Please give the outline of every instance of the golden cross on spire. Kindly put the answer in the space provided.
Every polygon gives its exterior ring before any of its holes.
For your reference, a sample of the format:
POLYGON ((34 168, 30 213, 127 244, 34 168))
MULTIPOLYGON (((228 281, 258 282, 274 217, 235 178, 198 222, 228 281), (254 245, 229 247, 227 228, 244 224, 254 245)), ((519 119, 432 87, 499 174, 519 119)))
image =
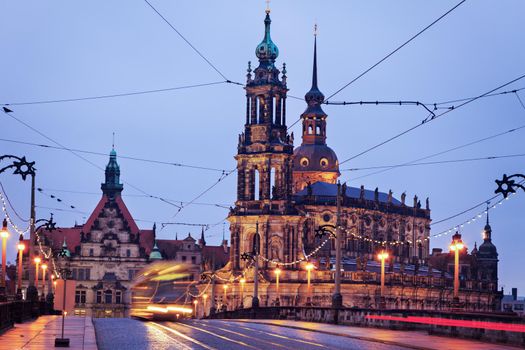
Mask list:
POLYGON ((316 37, 318 34, 318 26, 316 22, 314 25, 314 36, 316 37))
POLYGON ((112 147, 114 150, 115 144, 115 132, 113 132, 112 135, 112 147))
POLYGON ((265 3, 266 1, 266 8, 265 12, 268 14, 269 14, 271 10, 270 9, 270 0, 266 0, 265 3))

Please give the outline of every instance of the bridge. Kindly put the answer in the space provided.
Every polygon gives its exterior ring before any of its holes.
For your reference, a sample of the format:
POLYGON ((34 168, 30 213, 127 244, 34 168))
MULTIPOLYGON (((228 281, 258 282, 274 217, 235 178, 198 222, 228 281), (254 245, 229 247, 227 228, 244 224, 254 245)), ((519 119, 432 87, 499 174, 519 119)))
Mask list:
MULTIPOLYGON (((204 319, 187 319, 179 321, 143 320, 128 318, 98 318, 71 316, 65 318, 64 335, 70 339, 70 349, 95 350, 126 349, 130 350, 199 349, 215 350, 256 349, 365 349, 377 350, 418 349, 432 350, 443 349, 514 349, 525 346, 525 321, 513 322, 501 315, 479 315, 456 313, 431 314, 427 312, 404 314, 395 310, 337 310, 329 308, 262 307, 262 308, 221 312, 204 319), (335 314, 339 324, 333 324, 335 314), (477 338, 483 340, 467 339, 463 337, 477 338)), ((53 347, 55 338, 61 335, 61 315, 44 315, 34 318, 26 311, 26 317, 17 319, 13 327, 4 326, 4 332, 0 337, 0 350, 27 349, 48 349, 53 347)), ((15 313, 1 313, 0 319, 4 321, 15 313)), ((0 310, 5 310, 8 303, 2 303, 0 310)))

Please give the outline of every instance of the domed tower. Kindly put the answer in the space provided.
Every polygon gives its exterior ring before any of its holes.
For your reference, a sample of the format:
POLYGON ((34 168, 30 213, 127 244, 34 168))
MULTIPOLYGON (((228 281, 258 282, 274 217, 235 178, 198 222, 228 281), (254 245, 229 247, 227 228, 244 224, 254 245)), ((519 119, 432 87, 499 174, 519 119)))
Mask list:
POLYGON ((491 236, 492 234, 492 230, 489 221, 489 214, 487 210, 487 221, 483 233, 483 243, 479 247, 476 255, 478 264, 479 281, 480 279, 482 283, 491 283, 491 290, 497 290, 498 274, 498 255, 496 247, 492 242, 491 236))
POLYGON ((293 136, 288 135, 286 121, 286 102, 287 92, 285 64, 281 72, 274 64, 280 52, 272 40, 270 31, 271 25, 270 10, 267 8, 264 22, 265 30, 263 39, 257 46, 255 52, 258 59, 258 67, 252 71, 251 64, 248 64, 246 89, 246 111, 244 132, 239 135, 238 148, 236 157, 238 177, 237 188, 237 199, 229 217, 231 235, 230 266, 236 270, 244 267, 246 262, 240 260, 240 254, 251 251, 255 239, 260 241, 260 254, 280 261, 295 258, 299 252, 291 251, 291 243, 286 245, 291 234, 286 222, 296 212, 291 204, 292 192, 292 182, 293 136), (259 219, 261 229, 256 233, 256 223, 259 219))
POLYGON ((335 184, 340 174, 338 160, 335 153, 326 143, 326 121, 327 115, 323 110, 321 106, 325 97, 318 87, 317 78, 317 63, 316 34, 314 34, 314 49, 312 87, 306 94, 305 99, 307 106, 305 112, 301 115, 302 121, 302 144, 294 150, 293 175, 294 193, 298 192, 310 184, 320 181, 335 184))
POLYGON ((283 74, 280 78, 280 72, 275 66, 275 61, 279 54, 279 50, 272 40, 270 34, 270 11, 266 9, 265 32, 263 40, 256 48, 256 55, 259 61, 259 66, 253 71, 254 77, 249 63, 246 87, 246 120, 244 132, 239 136, 238 151, 236 158, 238 165, 238 193, 237 200, 238 206, 247 201, 263 201, 268 205, 270 200, 288 200, 291 195, 291 160, 293 152, 293 142, 287 133, 286 118, 286 96, 287 92, 285 71, 283 67, 283 74))

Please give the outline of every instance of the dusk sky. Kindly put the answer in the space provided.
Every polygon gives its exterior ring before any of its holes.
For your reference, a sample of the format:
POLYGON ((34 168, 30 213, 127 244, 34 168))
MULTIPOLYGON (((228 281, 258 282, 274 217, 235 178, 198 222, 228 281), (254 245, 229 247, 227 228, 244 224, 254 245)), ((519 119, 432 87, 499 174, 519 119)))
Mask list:
MULTIPOLYGON (((141 228, 150 228, 156 221, 160 239, 200 234, 199 226, 161 225, 166 222, 211 224, 206 236, 209 244, 220 244, 224 221, 237 193, 235 172, 177 214, 177 208, 145 193, 178 203, 192 200, 222 177, 220 171, 175 166, 121 158, 124 156, 226 170, 234 169, 237 141, 245 120, 245 98, 242 86, 225 83, 179 90, 72 102, 15 105, 19 103, 99 96, 221 82, 225 80, 143 1, 94 1, 85 2, 63 1, 3 1, 1 5, 0 37, 2 44, 0 71, 0 104, 10 103, 16 118, 68 148, 104 153, 100 155, 80 153, 88 162, 67 151, 14 143, 9 140, 57 146, 51 141, 4 113, 0 114, 0 154, 23 156, 36 162, 37 174, 37 218, 48 218, 52 211, 59 226, 68 227, 85 221, 101 197, 100 185, 111 148, 113 131, 124 185, 123 198, 141 228)), ((523 42, 525 2, 519 0, 467 1, 441 21, 329 101, 419 101, 430 104, 480 95, 525 74, 525 47, 523 42)), ((280 50, 277 67, 286 61, 289 95, 302 98, 311 86, 314 22, 319 25, 318 48, 319 89, 328 97, 460 1, 291 1, 277 0, 271 2, 272 38, 280 50)), ((350 186, 387 191, 391 188, 397 198, 406 190, 408 204, 416 193, 422 201, 429 196, 433 222, 456 215, 494 196, 495 181, 505 174, 525 173, 523 156, 498 159, 402 167, 360 178, 376 170, 342 171, 341 180, 350 186)), ((229 80, 244 83, 248 60, 256 63, 255 48, 264 36, 265 1, 179 1, 149 0, 156 9, 229 80)), ((476 100, 384 145, 342 164, 341 169, 381 166, 407 162, 525 125, 525 94, 525 90, 476 100)), ((333 106, 323 106, 328 116, 328 144, 343 161, 415 125, 429 115, 421 106, 333 106)), ((525 294, 523 274, 525 238, 525 193, 519 192, 490 212, 494 243, 499 250, 500 288, 518 287, 520 296, 525 294)), ((524 154, 524 128, 432 158, 424 162, 524 154)), ((24 220, 29 216, 30 183, 6 172, 0 175, 0 181, 16 210, 24 220)), ((485 217, 460 229, 469 250, 480 243, 485 217)), ((447 230, 483 211, 483 205, 454 218, 431 226, 431 235, 447 230)), ((307 104, 303 100, 288 99, 288 126, 297 120, 307 104)), ((447 248, 452 237, 448 235, 431 239, 431 247, 447 248)), ((8 261, 14 261, 17 236, 11 229, 8 261)), ((524 78, 497 92, 525 88, 524 78)), ((300 123, 292 127, 296 146, 300 144, 300 123)), ((23 228, 27 225, 8 209, 15 222, 23 228)))

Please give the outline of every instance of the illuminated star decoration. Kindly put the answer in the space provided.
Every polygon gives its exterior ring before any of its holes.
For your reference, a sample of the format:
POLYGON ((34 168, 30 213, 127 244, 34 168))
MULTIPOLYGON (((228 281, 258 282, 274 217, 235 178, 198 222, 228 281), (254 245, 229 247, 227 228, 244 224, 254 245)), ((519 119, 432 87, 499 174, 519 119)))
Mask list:
POLYGON ((241 259, 246 261, 249 260, 253 259, 253 258, 252 254, 245 252, 246 253, 242 253, 240 257, 241 259))
POLYGON ((15 161, 14 160, 13 165, 15 167, 15 171, 12 173, 21 175, 23 180, 25 181, 28 175, 34 176, 35 174, 35 170, 34 166, 35 162, 28 162, 25 157, 21 157, 19 161, 15 161))
POLYGON ((498 187, 495 191, 496 194, 501 193, 505 199, 506 198, 507 198, 509 194, 514 193, 516 192, 515 188, 520 188, 525 191, 525 187, 519 183, 515 183, 517 182, 511 178, 516 177, 520 177, 525 179, 525 176, 520 174, 516 174, 509 176, 505 175, 504 173, 502 180, 495 180, 496 184, 497 182, 498 187))

